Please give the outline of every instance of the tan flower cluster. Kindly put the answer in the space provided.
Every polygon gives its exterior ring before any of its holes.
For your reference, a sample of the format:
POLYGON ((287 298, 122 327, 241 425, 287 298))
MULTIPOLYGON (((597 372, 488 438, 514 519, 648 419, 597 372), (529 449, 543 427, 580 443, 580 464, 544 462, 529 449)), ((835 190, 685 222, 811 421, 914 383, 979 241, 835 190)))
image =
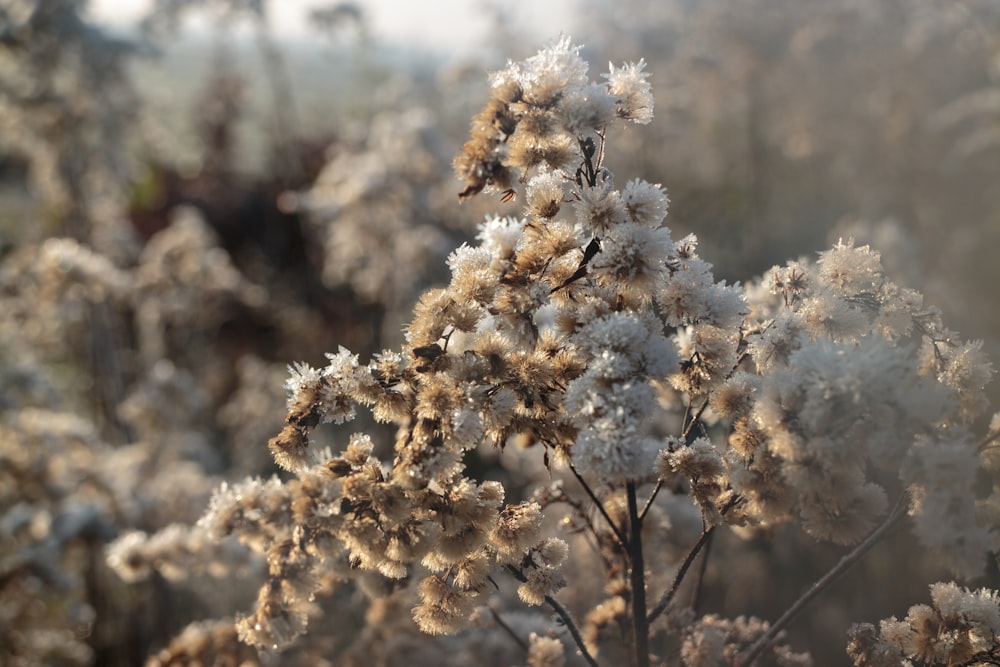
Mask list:
MULTIPOLYGON (((380 623, 404 609, 427 635, 455 635, 470 624, 506 632, 522 646, 530 664, 561 665, 564 645, 573 645, 585 661, 627 659, 642 667, 676 649, 684 665, 744 665, 763 655, 782 665, 809 665, 810 658, 783 644, 785 622, 697 614, 676 595, 717 528, 736 525, 744 536, 794 520, 815 538, 847 546, 878 538, 903 510, 888 511, 890 496, 909 495, 917 536, 959 574, 976 574, 998 539, 992 519, 1000 502, 972 487, 985 446, 970 435, 991 371, 975 344, 962 343, 916 293, 891 283, 871 249, 841 242, 818 259, 776 267, 745 287, 718 282, 691 235, 675 242, 663 223, 669 200, 660 186, 634 179, 619 190, 603 159, 607 128, 618 119, 647 122, 652 105, 641 64, 612 69, 606 84, 591 84, 578 48, 565 39, 493 76, 493 98, 473 123, 472 137, 454 166, 466 185, 459 197, 525 186, 525 218, 488 218, 473 245, 464 244, 449 255, 450 282, 419 297, 400 350, 384 350, 366 363, 343 347, 319 369, 300 362, 289 367, 286 425, 268 446, 289 479, 249 480, 220 488, 200 526, 215 537, 234 537, 267 563, 268 572, 252 611, 235 622, 241 640, 269 649, 290 646, 320 615, 321 601, 352 582, 372 599, 368 613, 380 623), (396 430, 392 445, 356 433, 336 452, 317 451, 311 440, 319 424, 351 422, 361 407, 396 430), (538 480, 485 479, 471 462, 503 453, 534 461, 535 473, 563 478, 532 494, 525 489, 538 480), (496 601, 548 608, 559 619, 558 627, 512 630, 496 601), (694 524, 701 534, 687 552, 674 543, 689 533, 670 522, 694 524), (576 591, 571 585, 587 564, 601 573, 576 591), (556 525, 555 506, 569 507, 569 519, 556 525)), ((117 553, 155 554, 156 535, 145 545, 122 542, 117 553)))
MULTIPOLYGON (((681 658, 685 667, 706 667, 710 665, 740 665, 743 652, 769 628, 767 622, 757 618, 741 616, 731 620, 710 614, 703 617, 685 629, 683 643, 681 649, 681 658)), ((772 647, 770 656, 773 664, 783 667, 811 667, 812 658, 806 653, 795 653, 787 645, 777 644, 772 647)))
POLYGON ((394 327, 406 314, 421 287, 440 278, 444 256, 453 245, 448 227, 454 225, 452 183, 445 175, 449 158, 440 148, 445 143, 428 110, 414 108, 401 111, 383 111, 372 118, 359 145, 337 145, 331 149, 331 157, 307 191, 283 197, 286 206, 306 215, 306 234, 322 248, 322 282, 329 287, 348 285, 362 301, 384 306, 394 327))
POLYGON ((147 667, 180 667, 193 664, 216 664, 220 661, 239 660, 237 664, 247 667, 257 667, 261 662, 256 649, 240 642, 236 630, 231 621, 209 621, 189 625, 163 649, 146 662, 147 667))
POLYGON ((770 525, 796 515, 810 535, 850 545, 864 537, 887 508, 886 490, 904 484, 917 494, 912 510, 918 534, 926 546, 947 555, 946 562, 958 574, 981 572, 985 553, 997 546, 996 530, 976 515, 976 500, 970 484, 982 462, 966 426, 985 403, 983 388, 993 371, 976 344, 965 343, 942 325, 939 311, 923 306, 921 294, 899 287, 885 276, 878 253, 848 241, 839 243, 813 263, 801 261, 772 269, 750 291, 752 308, 745 338, 756 375, 735 374, 711 405, 733 419, 729 456, 731 484, 746 502, 734 516, 770 525))
POLYGON ((854 625, 849 633, 848 653, 856 667, 893 667, 914 661, 924 665, 994 665, 1000 657, 1000 594, 986 588, 974 591, 960 587, 953 583, 936 583, 930 586, 932 604, 918 604, 910 608, 905 618, 900 620, 893 617, 881 621, 878 628, 868 623, 854 625))
POLYGON ((648 123, 652 116, 653 100, 642 62, 617 69, 612 65, 606 84, 591 83, 587 75, 588 65, 579 55, 580 48, 565 38, 522 63, 515 63, 493 76, 491 99, 472 121, 471 137, 455 161, 455 170, 467 185, 459 195, 462 200, 485 190, 505 191, 513 195, 515 181, 524 179, 529 170, 543 166, 552 170, 575 169, 578 164, 580 143, 590 140, 587 136, 590 131, 601 131, 617 116, 638 123, 648 123))
MULTIPOLYGON (((659 226, 667 201, 659 187, 632 182, 624 197, 608 187, 592 142, 565 142, 567 159, 580 162, 579 194, 600 191, 614 218, 589 225, 602 239, 568 221, 553 221, 574 179, 557 176, 552 162, 531 182, 529 199, 543 216, 535 222, 493 219, 482 227, 477 248, 463 246, 451 256, 452 282, 446 289, 428 291, 419 301, 402 352, 384 351, 365 367, 344 348, 321 370, 297 363, 290 378, 287 427, 269 443, 278 463, 298 476, 288 484, 250 481, 221 491, 203 524, 217 535, 232 534, 267 558, 271 570, 253 614, 237 623, 243 638, 263 646, 285 645, 305 629, 311 597, 331 579, 353 577, 330 564, 347 563, 354 572, 372 572, 391 580, 405 580, 424 569, 413 617, 424 631, 434 634, 457 632, 487 590, 489 577, 506 568, 520 583, 516 593, 526 604, 542 605, 566 583, 559 569, 567 557, 566 542, 541 534, 541 507, 532 501, 504 505, 504 491, 498 482, 477 483, 464 475, 463 454, 486 441, 502 447, 513 435, 524 434, 564 461, 577 440, 581 465, 598 474, 606 468, 623 477, 653 476, 654 440, 635 456, 628 438, 639 431, 654 403, 653 387, 632 377, 665 377, 675 356, 651 314, 622 310, 622 304, 652 304, 648 292, 662 272, 653 258, 672 249, 667 231, 659 226), (354 419, 356 404, 370 406, 375 417, 399 426, 392 465, 374 459, 372 442, 356 435, 341 456, 316 458, 309 453, 309 432, 322 422, 354 419), (577 417, 569 418, 562 408, 563 394, 571 394, 577 417), (596 452, 610 438, 617 442, 610 458, 596 452), (592 419, 596 409, 607 421, 591 434, 592 419), (587 377, 580 375, 587 359, 597 360, 587 377), (581 281, 593 257, 593 281, 581 281), (585 463, 587 447, 593 449, 594 464, 585 463), (623 419, 620 406, 633 406, 623 419)), ((581 134, 599 130, 616 115, 615 99, 605 86, 584 85, 586 66, 567 40, 501 75, 528 91, 517 112, 558 123, 581 134)), ((623 104, 644 104, 641 67, 615 75, 623 104)), ((576 218, 584 217, 586 199, 581 195, 576 218)), ((620 116, 645 117, 639 107, 620 116)))

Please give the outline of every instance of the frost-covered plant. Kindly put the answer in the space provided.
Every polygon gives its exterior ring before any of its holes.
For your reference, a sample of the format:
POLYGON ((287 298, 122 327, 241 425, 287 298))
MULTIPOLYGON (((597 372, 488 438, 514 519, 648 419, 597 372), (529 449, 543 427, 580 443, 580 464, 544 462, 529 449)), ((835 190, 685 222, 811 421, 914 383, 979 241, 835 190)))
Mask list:
POLYGON ((120 225, 120 195, 124 185, 126 131, 136 111, 135 95, 124 70, 129 57, 135 53, 136 45, 113 36, 86 19, 85 3, 74 0, 13 0, 0 7, 0 151, 22 156, 28 164, 33 183, 43 196, 45 207, 41 212, 58 231, 79 240, 86 240, 102 251, 120 258, 128 249, 130 240, 120 225))
POLYGON ((848 652, 857 667, 885 667, 909 664, 940 665, 992 665, 1000 662, 1000 594, 993 590, 983 589, 974 591, 949 583, 938 583, 930 586, 932 605, 919 604, 910 608, 905 619, 899 620, 894 617, 880 621, 878 631, 871 623, 857 624, 850 629, 848 652))
POLYGON ((294 206, 308 218, 307 233, 322 250, 322 281, 329 287, 349 286, 363 302, 383 305, 396 334, 399 322, 423 287, 447 275, 440 267, 453 244, 447 233, 447 218, 455 216, 444 209, 444 188, 450 196, 452 183, 441 176, 447 172, 447 159, 442 151, 443 139, 427 110, 413 109, 399 112, 385 111, 372 118, 362 146, 332 146, 331 157, 308 190, 294 197, 294 206))
MULTIPOLYGON (((147 620, 135 612, 144 595, 126 589, 104 564, 104 546, 123 534, 117 565, 137 573, 124 579, 148 578, 154 571, 142 559, 159 564, 154 574, 169 580, 202 572, 213 575, 253 572, 254 557, 233 540, 228 543, 187 532, 220 482, 220 443, 213 442, 212 383, 226 377, 221 359, 208 354, 213 336, 234 304, 253 307, 264 295, 230 263, 201 219, 190 211, 148 244, 134 267, 122 266, 85 244, 64 237, 24 245, 9 253, 0 267, 0 337, 5 342, 0 357, 0 581, 0 664, 134 664, 132 640, 149 632, 140 627, 147 620), (89 348, 89 334, 106 332, 95 321, 117 333, 129 331, 134 348, 115 348, 108 335, 98 337, 101 347, 89 348), (90 375, 87 357, 108 353, 119 365, 99 363, 100 375, 90 375), (157 533, 149 543, 134 536, 157 533), (126 549, 139 540, 146 551, 126 549)), ((267 433, 279 423, 281 399, 255 388, 256 378, 238 378, 231 400, 220 408, 221 434, 267 433), (234 409, 257 409, 259 420, 226 415, 234 409)), ((259 456, 241 458, 235 445, 231 451, 245 472, 267 470, 259 456)), ((245 356, 241 364, 267 379, 267 364, 245 356)), ((148 620, 158 624, 159 609, 148 620)))
MULTIPOLYGON (((570 31, 586 30, 589 52, 616 60, 641 53, 658 81, 657 122, 641 132, 620 133, 610 153, 617 172, 642 174, 648 180, 666 183, 683 209, 671 225, 675 232, 697 231, 703 252, 712 256, 720 277, 740 278, 761 272, 774 263, 820 247, 841 217, 899 218, 912 241, 927 249, 917 279, 906 281, 944 309, 951 326, 978 331, 994 359, 1000 349, 996 316, 977 306, 991 300, 998 203, 993 175, 997 161, 997 67, 1000 50, 1000 5, 990 0, 969 0, 963 3, 847 0, 702 0, 622 1, 580 0, 570 31)), ((896 249, 878 245, 887 259, 896 249)))
MULTIPOLYGON (((400 350, 384 350, 366 363, 342 347, 319 369, 299 362, 289 368, 287 424, 268 444, 287 478, 251 479, 221 487, 192 534, 236 539, 265 559, 269 570, 252 611, 234 622, 241 640, 267 650, 292 646, 351 581, 369 598, 365 629, 343 655, 384 655, 391 636, 407 651, 414 624, 426 634, 508 639, 530 665, 678 662, 687 665, 811 664, 783 631, 797 612, 909 513, 916 537, 959 576, 979 575, 997 542, 997 496, 978 492, 972 482, 985 469, 998 424, 977 440, 972 427, 985 408, 981 391, 993 372, 975 343, 962 342, 916 292, 899 287, 884 274, 877 252, 842 241, 813 261, 794 261, 743 287, 716 281, 693 236, 675 240, 664 225, 669 198, 661 186, 634 179, 619 188, 604 162, 606 134, 620 121, 648 123, 654 102, 643 62, 611 67, 600 82, 592 81, 578 47, 564 39, 491 76, 491 97, 455 163, 464 199, 485 191, 525 200, 524 218, 487 218, 474 245, 462 245, 449 256, 450 283, 421 295, 400 350), (816 540, 853 547, 837 565, 777 620, 706 613, 679 592, 683 584, 697 592, 703 578, 693 566, 720 528, 760 540, 779 540, 783 524, 797 525, 816 540), (391 452, 370 434, 356 433, 337 452, 310 448, 311 433, 322 423, 352 421, 361 407, 397 430, 391 452), (473 464, 502 452, 499 472, 473 464), (522 614, 523 605, 548 613, 522 614)), ((112 548, 112 562, 122 563, 124 552, 165 554, 132 535, 112 548)), ((435 660, 452 665, 464 653, 446 639, 435 660)))

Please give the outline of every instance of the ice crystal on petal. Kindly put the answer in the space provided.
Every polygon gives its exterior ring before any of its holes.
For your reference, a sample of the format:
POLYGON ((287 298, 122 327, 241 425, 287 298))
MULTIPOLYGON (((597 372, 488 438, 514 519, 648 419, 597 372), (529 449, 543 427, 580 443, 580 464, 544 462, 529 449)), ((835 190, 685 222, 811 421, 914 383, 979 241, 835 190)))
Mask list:
POLYGON ((288 392, 288 404, 290 408, 301 394, 310 394, 318 391, 322 375, 322 371, 314 368, 303 362, 296 362, 288 366, 290 378, 285 382, 285 387, 288 392))
POLYGON ((494 216, 489 218, 480 226, 477 238, 481 243, 480 247, 494 257, 508 258, 515 252, 526 220, 510 217, 504 217, 494 216))
POLYGON ((662 223, 668 213, 669 199, 665 191, 658 185, 654 185, 639 179, 631 179, 622 191, 622 197, 628 217, 634 222, 652 227, 657 227, 662 223))
POLYGON ((668 232, 664 229, 654 229, 635 223, 626 222, 611 229, 602 239, 602 251, 594 261, 593 266, 596 279, 603 284, 617 285, 635 294, 637 301, 648 300, 653 286, 658 279, 664 262, 673 248, 668 232))
POLYGON ((621 198, 621 193, 614 189, 613 181, 608 180, 589 187, 584 187, 578 191, 578 200, 575 205, 579 225, 584 229, 596 234, 601 234, 625 221, 627 217, 625 205, 621 198))
POLYGON ((565 127, 575 134, 583 134, 594 128, 600 128, 606 125, 614 119, 616 114, 615 99, 608 94, 607 87, 599 84, 588 84, 579 88, 569 89, 560 102, 560 109, 565 118, 565 127))
POLYGON ((642 59, 637 63, 629 63, 617 68, 609 62, 609 73, 601 75, 607 78, 609 92, 618 101, 618 116, 639 124, 648 124, 653 118, 654 101, 651 90, 651 86, 647 80, 651 74, 643 71, 646 62, 642 59))
POLYGON ((516 72, 522 87, 529 91, 533 89, 561 89, 587 85, 589 64, 580 57, 581 45, 573 46, 570 37, 564 35, 556 42, 527 59, 522 66, 512 64, 507 69, 516 72))
POLYGON ((655 405, 655 392, 650 385, 637 382, 613 383, 608 386, 599 378, 587 373, 567 387, 566 406, 581 430, 573 447, 572 456, 574 462, 582 472, 604 479, 625 480, 645 479, 654 472, 654 462, 659 447, 656 441, 642 435, 642 426, 655 405))
POLYGON ((542 168, 528 183, 526 190, 526 195, 529 209, 537 216, 543 218, 553 218, 560 209, 565 196, 564 187, 565 177, 556 172, 542 168))
POLYGON ((847 293, 855 293, 875 290, 882 279, 882 270, 880 254, 867 246, 855 248, 853 239, 849 239, 846 243, 841 240, 831 250, 820 253, 820 258, 817 262, 820 277, 829 284, 847 293))

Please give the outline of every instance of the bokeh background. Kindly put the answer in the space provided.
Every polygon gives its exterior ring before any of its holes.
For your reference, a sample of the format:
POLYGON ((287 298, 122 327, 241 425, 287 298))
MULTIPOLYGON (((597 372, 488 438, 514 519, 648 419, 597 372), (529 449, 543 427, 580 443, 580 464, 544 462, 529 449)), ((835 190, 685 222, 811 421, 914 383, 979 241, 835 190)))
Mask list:
MULTIPOLYGON (((445 258, 489 213, 518 214, 518 205, 484 197, 459 205, 450 163, 466 137, 470 119, 487 99, 487 73, 566 33, 581 45, 595 77, 608 63, 645 59, 657 101, 653 123, 612 133, 607 163, 621 184, 634 176, 665 185, 672 201, 668 223, 676 238, 694 232, 720 280, 739 281, 848 237, 877 248, 893 280, 920 290, 964 338, 981 339, 992 357, 1000 360, 1000 3, 995 0, 715 0, 507 2, 285 2, 262 0, 1 0, 0 5, 0 664, 134 665, 163 649, 188 623, 246 607, 252 586, 232 585, 248 573, 222 572, 231 584, 175 584, 162 571, 136 585, 124 582, 107 567, 104 546, 128 530, 155 531, 196 521, 219 482, 276 473, 265 444, 282 426, 286 364, 301 360, 317 365, 341 344, 363 357, 399 343, 412 304, 422 290, 446 280, 445 258)), ((904 539, 856 570, 833 597, 793 629, 821 665, 845 664, 843 632, 849 622, 904 614, 939 571, 904 539)), ((743 587, 720 574, 706 601, 724 613, 774 615, 839 554, 795 541, 785 552, 763 546, 728 566, 743 574, 743 587)), ((305 646, 282 664, 316 664, 343 649, 343 640, 305 646)), ((345 621, 331 612, 327 630, 345 621)))

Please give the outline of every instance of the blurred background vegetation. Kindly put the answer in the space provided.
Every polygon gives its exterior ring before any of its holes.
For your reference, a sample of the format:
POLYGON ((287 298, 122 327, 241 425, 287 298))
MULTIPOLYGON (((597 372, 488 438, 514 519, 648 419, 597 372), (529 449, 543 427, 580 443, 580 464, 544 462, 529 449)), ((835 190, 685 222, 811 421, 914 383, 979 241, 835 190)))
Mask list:
MULTIPOLYGON (((521 9, 529 3, 475 3, 480 33, 457 49, 387 38, 375 29, 366 2, 303 5, 305 29, 291 36, 274 28, 279 3, 262 0, 157 0, 131 29, 97 20, 84 0, 1 0, 0 5, 0 568, 0 663, 131 665, 160 650, 191 620, 231 611, 241 592, 213 597, 167 587, 162 576, 135 587, 119 582, 104 564, 103 545, 127 529, 152 531, 197 519, 217 482, 274 473, 265 442, 282 427, 284 366, 296 360, 318 364, 341 344, 364 357, 397 343, 416 295, 446 278, 444 259, 489 212, 517 215, 518 204, 486 199, 459 204, 450 162, 467 136, 469 120, 487 98, 486 72, 537 51, 539 39, 571 34, 596 72, 606 63, 646 59, 657 103, 653 124, 613 132, 607 163, 620 181, 638 177, 667 186, 674 237, 696 232, 718 278, 738 282, 846 236, 875 246, 896 282, 921 290, 955 328, 1000 360, 1000 186, 1000 3, 995 0, 617 0, 568 0, 540 22, 521 9)), ((935 570, 903 545, 846 581, 840 598, 799 627, 819 664, 843 664, 846 622, 903 613, 935 570), (851 596, 875 577, 885 597, 876 611, 851 596)), ((795 551, 759 553, 740 564, 746 585, 727 588, 721 575, 710 602, 725 613, 774 614, 836 554, 798 543, 795 551)), ((323 653, 315 645, 299 652, 304 665, 323 653)))

